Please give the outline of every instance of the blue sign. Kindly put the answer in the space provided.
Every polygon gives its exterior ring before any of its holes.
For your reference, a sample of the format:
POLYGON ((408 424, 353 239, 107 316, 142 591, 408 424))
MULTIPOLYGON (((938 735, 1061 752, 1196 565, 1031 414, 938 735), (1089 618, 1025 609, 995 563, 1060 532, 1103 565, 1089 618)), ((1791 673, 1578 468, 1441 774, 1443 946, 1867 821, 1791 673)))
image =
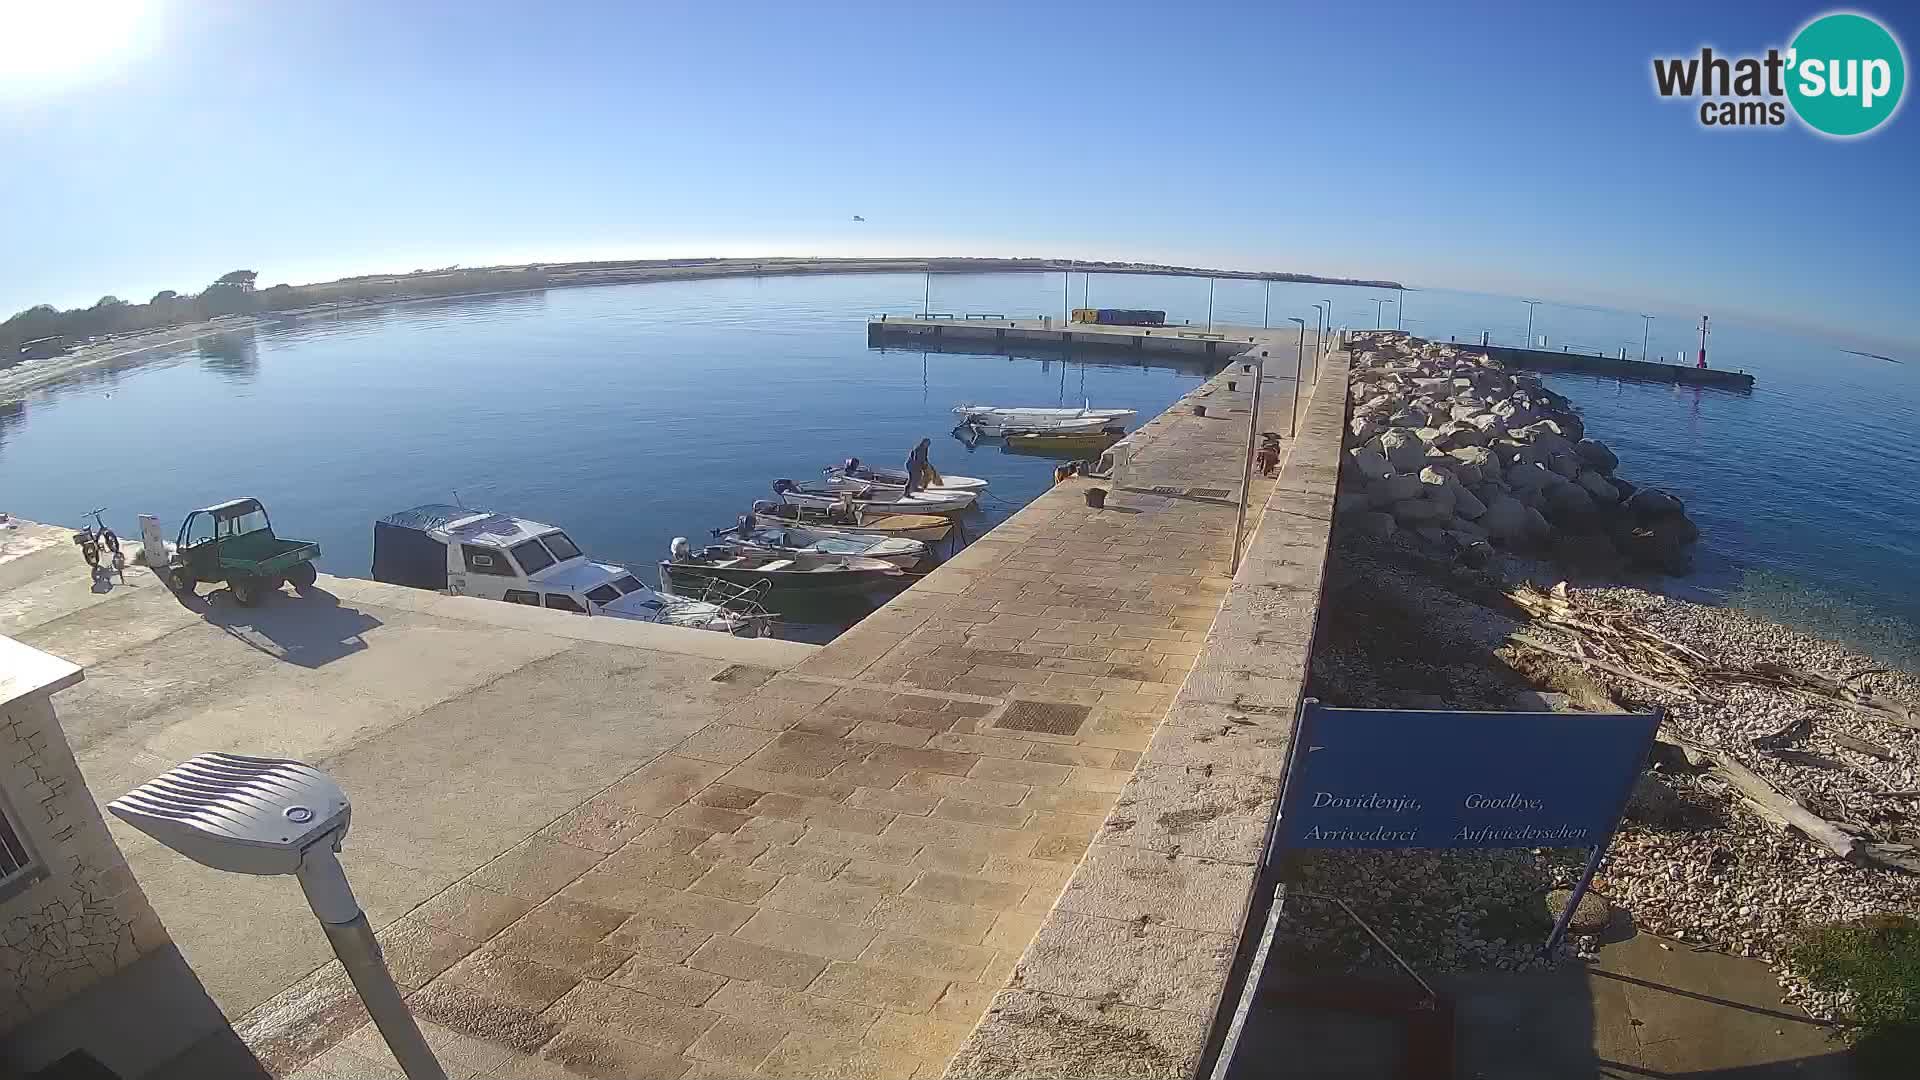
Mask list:
POLYGON ((1611 837, 1645 761, 1660 720, 1659 714, 1531 713, 1338 709, 1310 702, 1303 708, 1276 839, 1281 848, 1420 848, 1603 847, 1611 837))

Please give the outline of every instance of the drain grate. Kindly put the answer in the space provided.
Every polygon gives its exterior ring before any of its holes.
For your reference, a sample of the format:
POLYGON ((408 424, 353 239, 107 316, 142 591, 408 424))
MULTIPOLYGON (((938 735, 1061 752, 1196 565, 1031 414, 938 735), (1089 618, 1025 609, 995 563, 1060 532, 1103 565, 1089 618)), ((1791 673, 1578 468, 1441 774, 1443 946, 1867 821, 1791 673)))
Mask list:
POLYGON ((1182 495, 1183 489, 1176 486, 1156 486, 1146 490, 1154 494, 1165 495, 1182 495))
POLYGON ((1192 497, 1217 498, 1224 498, 1231 494, 1229 489, 1204 487, 1187 488, 1185 494, 1192 497))
POLYGON ((1076 734, 1090 714, 1090 706, 1014 699, 994 726, 1003 729, 1067 736, 1076 734))

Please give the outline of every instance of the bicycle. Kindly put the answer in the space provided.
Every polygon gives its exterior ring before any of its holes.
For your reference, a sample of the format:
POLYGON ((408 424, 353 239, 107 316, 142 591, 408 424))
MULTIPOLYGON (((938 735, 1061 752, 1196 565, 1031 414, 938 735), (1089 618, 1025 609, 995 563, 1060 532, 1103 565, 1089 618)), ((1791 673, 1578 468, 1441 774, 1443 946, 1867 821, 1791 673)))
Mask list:
POLYGON ((101 516, 106 508, 102 507, 87 512, 94 520, 94 527, 83 525, 82 530, 73 536, 93 574, 97 576, 103 572, 119 575, 121 582, 125 583, 124 569, 126 564, 119 538, 110 527, 105 526, 101 516), (103 545, 109 555, 110 567, 103 567, 101 563, 103 545))

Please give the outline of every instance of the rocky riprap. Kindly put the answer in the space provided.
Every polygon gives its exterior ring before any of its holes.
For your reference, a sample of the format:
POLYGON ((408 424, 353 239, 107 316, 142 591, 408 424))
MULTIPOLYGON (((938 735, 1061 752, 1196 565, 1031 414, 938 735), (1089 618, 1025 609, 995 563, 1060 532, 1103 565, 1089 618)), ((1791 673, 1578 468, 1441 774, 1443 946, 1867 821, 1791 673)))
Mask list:
POLYGON ((1454 551, 1468 565, 1484 565, 1495 545, 1518 550, 1551 548, 1568 560, 1605 567, 1621 560, 1671 573, 1685 572, 1698 531, 1676 496, 1654 489, 1641 489, 1618 475, 1618 458, 1604 443, 1585 437, 1584 425, 1569 401, 1527 373, 1513 373, 1481 353, 1393 333, 1360 334, 1351 344, 1357 355, 1350 381, 1351 410, 1336 513, 1342 525, 1379 538, 1409 529, 1432 547, 1454 551))

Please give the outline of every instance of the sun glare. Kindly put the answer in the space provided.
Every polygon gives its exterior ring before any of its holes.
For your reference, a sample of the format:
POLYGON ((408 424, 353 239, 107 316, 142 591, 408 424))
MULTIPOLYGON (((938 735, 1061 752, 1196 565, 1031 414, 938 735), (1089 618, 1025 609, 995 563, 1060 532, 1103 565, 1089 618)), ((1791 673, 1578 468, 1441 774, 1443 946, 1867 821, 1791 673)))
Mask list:
POLYGON ((38 96, 113 75, 141 50, 155 30, 153 14, 158 0, 0 0, 0 97, 38 96))

